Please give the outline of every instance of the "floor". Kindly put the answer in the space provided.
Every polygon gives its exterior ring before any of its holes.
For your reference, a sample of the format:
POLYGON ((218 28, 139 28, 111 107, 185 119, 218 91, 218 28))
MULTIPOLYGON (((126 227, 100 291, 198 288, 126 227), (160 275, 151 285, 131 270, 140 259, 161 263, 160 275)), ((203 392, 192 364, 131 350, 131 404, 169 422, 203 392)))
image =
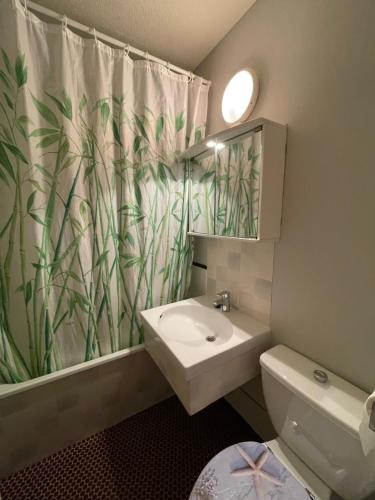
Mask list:
POLYGON ((262 441, 255 433, 223 398, 192 417, 188 415, 177 398, 173 397, 126 420, 117 425, 77 443, 1 481, 0 482, 1 500, 87 499, 187 500, 197 477, 210 458, 229 445, 243 441, 262 441))

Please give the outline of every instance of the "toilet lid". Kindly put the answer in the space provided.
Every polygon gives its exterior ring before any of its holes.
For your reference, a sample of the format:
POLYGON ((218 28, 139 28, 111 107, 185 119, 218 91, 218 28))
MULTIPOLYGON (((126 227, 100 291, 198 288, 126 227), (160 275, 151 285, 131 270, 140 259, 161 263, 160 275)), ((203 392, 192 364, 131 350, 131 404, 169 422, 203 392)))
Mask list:
POLYGON ((291 474, 263 443, 251 442, 244 442, 229 447, 220 452, 205 466, 197 480, 191 493, 189 500, 227 500, 231 499, 262 500, 312 500, 307 491, 291 474))

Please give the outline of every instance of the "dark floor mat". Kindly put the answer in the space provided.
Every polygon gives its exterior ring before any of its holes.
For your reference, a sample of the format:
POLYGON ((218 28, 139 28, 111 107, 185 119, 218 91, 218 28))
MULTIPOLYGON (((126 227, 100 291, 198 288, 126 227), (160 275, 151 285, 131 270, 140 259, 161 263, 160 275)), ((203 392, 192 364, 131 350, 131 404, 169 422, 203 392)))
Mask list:
POLYGON ((192 417, 188 415, 177 398, 173 397, 138 414, 125 420, 119 424, 58 452, 0 482, 1 500, 41 499, 92 499, 187 500, 196 479, 202 469, 210 459, 222 449, 234 443, 260 439, 241 417, 222 399, 192 417))

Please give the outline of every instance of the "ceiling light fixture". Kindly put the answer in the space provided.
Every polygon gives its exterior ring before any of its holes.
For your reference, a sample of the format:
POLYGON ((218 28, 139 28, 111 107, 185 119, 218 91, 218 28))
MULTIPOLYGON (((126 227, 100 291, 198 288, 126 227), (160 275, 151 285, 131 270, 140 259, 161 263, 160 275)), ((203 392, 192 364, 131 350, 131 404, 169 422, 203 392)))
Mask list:
POLYGON ((222 115, 226 123, 233 125, 245 120, 251 113, 255 106, 259 90, 259 80, 254 70, 250 68, 244 68, 235 74, 229 81, 224 91, 222 99, 222 115))

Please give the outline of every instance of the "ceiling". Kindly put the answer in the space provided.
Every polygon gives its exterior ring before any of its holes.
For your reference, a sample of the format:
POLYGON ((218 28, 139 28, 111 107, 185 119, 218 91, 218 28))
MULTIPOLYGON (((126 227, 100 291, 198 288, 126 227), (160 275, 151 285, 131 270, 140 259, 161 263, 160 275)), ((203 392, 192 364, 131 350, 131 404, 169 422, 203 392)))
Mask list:
POLYGON ((255 2, 255 0, 116 0, 34 0, 38 3, 70 18, 96 29, 121 41, 126 42, 142 50, 189 70, 194 70, 198 65, 255 2))

